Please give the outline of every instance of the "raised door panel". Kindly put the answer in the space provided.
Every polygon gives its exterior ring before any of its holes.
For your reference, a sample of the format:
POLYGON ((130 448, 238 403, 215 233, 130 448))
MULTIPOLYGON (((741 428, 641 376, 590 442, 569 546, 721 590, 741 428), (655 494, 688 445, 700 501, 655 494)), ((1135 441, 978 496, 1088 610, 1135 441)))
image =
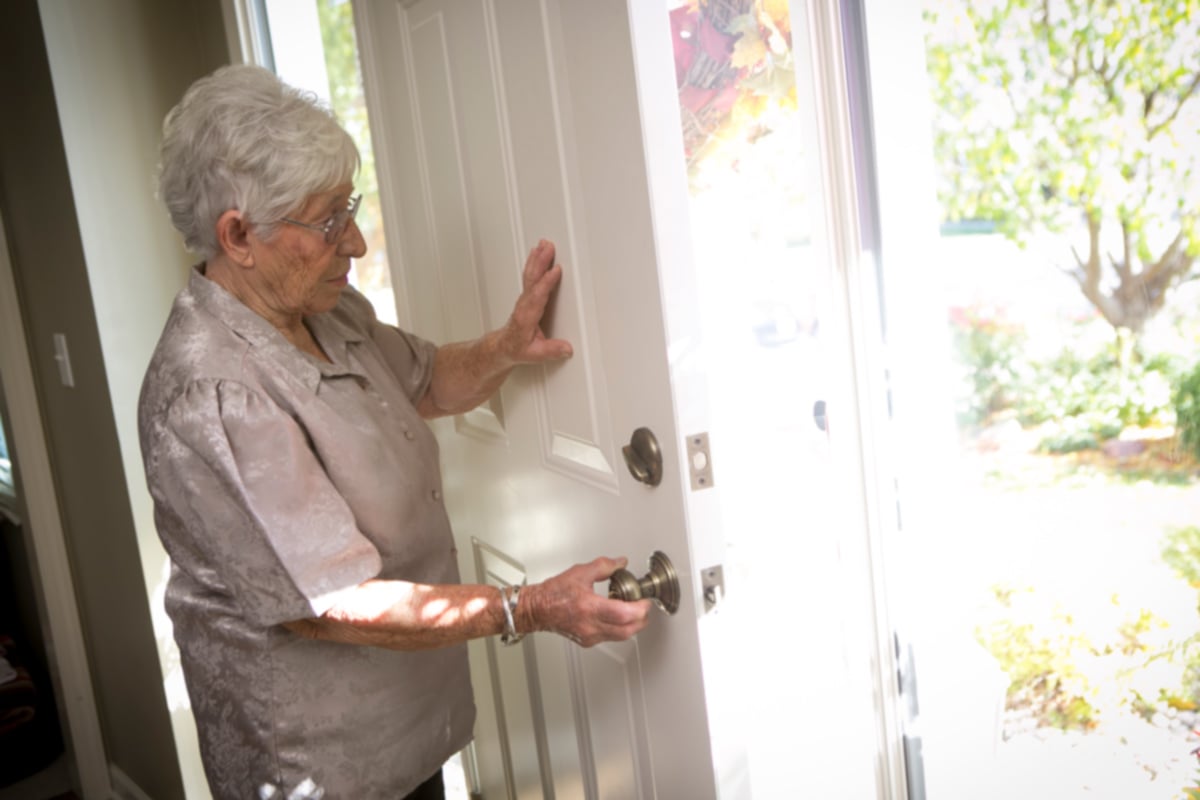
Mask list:
MULTIPOLYGON (((569 119, 563 115, 555 83, 552 20, 547 8, 536 2, 484 2, 420 2, 402 16, 402 28, 410 43, 413 119, 420 163, 416 185, 427 226, 428 250, 436 260, 438 309, 419 309, 418 314, 439 318, 437 328, 450 340, 466 340, 503 323, 520 284, 519 268, 530 243, 542 236, 555 240, 561 261, 570 265, 548 325, 552 334, 572 340, 577 354, 571 361, 552 367, 556 378, 537 387, 544 465, 615 490, 614 457, 616 449, 608 418, 598 330, 582 322, 594 319, 585 248, 578 247, 579 225, 572 211, 569 119)), ((475 413, 458 422, 462 434, 503 431, 503 408, 494 400, 489 420, 475 413)))

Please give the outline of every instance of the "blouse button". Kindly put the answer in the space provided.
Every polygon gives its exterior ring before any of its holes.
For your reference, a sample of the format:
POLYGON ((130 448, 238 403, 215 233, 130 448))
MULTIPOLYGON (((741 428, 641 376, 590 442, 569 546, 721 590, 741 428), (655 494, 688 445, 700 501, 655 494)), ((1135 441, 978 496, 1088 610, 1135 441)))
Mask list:
POLYGON ((406 439, 410 440, 414 440, 415 438, 415 434, 410 430, 405 432, 404 436, 405 434, 406 439))
POLYGON ((433 489, 431 495, 432 493, 432 498, 436 501, 440 501, 442 494, 439 489, 433 489))

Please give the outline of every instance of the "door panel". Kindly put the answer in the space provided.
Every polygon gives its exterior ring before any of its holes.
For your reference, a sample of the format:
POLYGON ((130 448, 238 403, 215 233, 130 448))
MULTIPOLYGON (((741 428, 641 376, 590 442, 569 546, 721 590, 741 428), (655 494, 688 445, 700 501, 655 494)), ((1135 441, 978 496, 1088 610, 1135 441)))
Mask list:
POLYGON ((484 797, 701 798, 716 796, 700 665, 697 619, 703 611, 695 584, 686 516, 687 473, 680 460, 659 286, 659 263, 634 68, 633 37, 626 4, 511 0, 362 0, 357 13, 384 205, 391 206, 400 249, 398 280, 412 329, 437 341, 471 338, 503 323, 520 288, 520 270, 529 247, 540 237, 554 240, 566 272, 547 321, 548 334, 572 340, 576 356, 563 364, 517 370, 488 408, 434 425, 442 446, 445 495, 458 542, 464 580, 495 584, 534 582, 599 555, 625 555, 639 577, 651 552, 662 549, 673 560, 683 589, 680 613, 670 618, 660 612, 636 641, 584 650, 561 638, 538 634, 509 649, 492 640, 472 644, 471 656, 479 718, 476 729, 477 754, 484 797), (641 425, 653 429, 664 451, 665 480, 654 490, 635 481, 624 467, 619 447, 641 425))

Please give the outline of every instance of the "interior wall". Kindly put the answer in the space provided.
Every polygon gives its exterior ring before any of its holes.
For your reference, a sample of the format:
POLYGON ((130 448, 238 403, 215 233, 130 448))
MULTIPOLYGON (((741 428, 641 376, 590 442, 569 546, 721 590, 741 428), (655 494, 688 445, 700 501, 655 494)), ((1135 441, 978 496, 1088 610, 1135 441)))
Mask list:
POLYGON ((219 0, 9 0, 0 32, 0 103, 7 123, 0 127, 0 197, 55 478, 109 761, 155 800, 207 796, 195 753, 194 734, 160 597, 167 561, 156 538, 137 445, 136 402, 142 374, 176 291, 184 284, 189 260, 154 197, 153 177, 161 119, 191 81, 228 60, 219 0), (61 384, 51 338, 58 332, 68 339, 75 386, 61 384))

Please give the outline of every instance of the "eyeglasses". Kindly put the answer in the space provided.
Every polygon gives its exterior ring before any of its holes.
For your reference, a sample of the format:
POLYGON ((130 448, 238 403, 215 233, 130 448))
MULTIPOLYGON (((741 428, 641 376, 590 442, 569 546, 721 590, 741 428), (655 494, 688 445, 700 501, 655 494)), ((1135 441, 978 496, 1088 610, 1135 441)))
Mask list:
POLYGON ((323 233, 326 244, 333 244, 338 242, 351 222, 355 218, 363 195, 359 194, 351 198, 347 207, 336 212, 322 223, 312 224, 284 217, 279 221, 323 233))

